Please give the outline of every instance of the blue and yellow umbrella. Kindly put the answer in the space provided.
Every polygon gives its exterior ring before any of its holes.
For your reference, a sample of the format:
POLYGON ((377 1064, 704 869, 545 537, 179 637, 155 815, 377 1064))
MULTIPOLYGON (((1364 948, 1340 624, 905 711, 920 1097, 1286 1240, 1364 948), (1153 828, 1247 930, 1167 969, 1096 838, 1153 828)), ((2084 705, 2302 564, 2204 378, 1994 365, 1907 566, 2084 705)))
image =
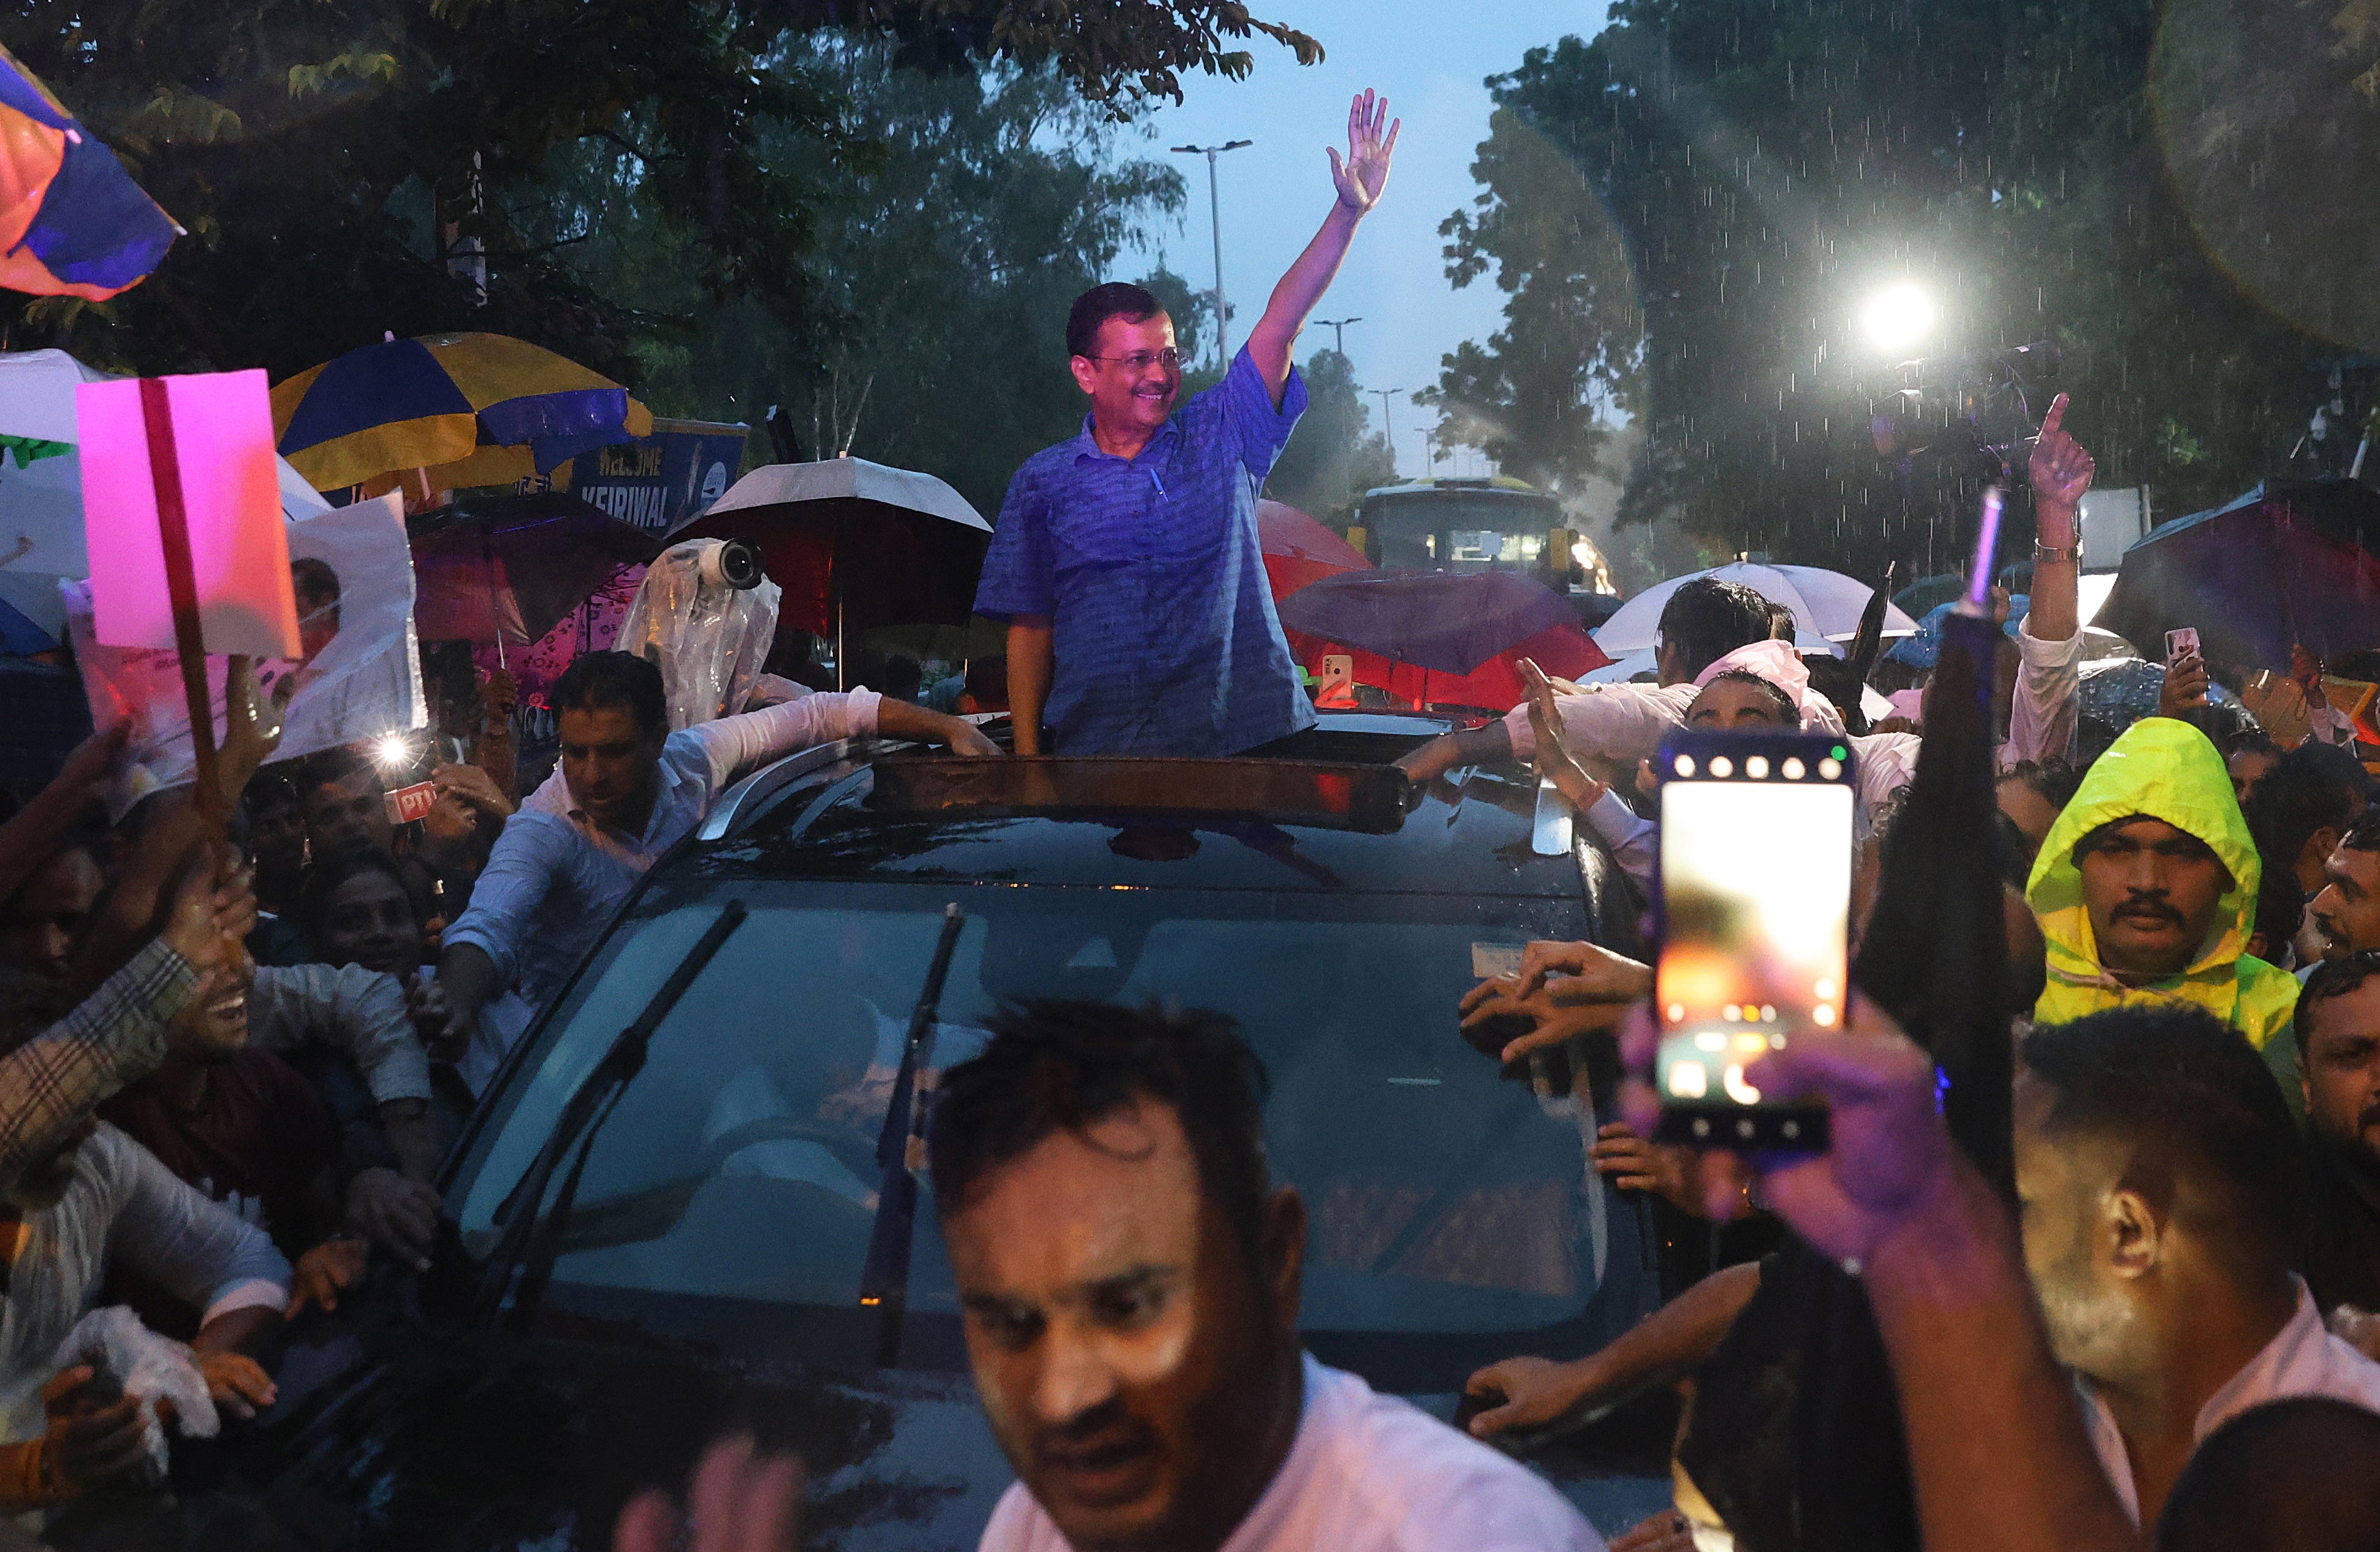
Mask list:
POLYGON ((0 286, 37 295, 65 295, 102 301, 137 284, 153 271, 180 229, 134 182, 111 151, 85 130, 33 74, 0 48, 0 286))
POLYGON ((619 384, 544 348, 497 333, 466 333, 384 342, 358 348, 277 384, 271 394, 280 454, 319 490, 364 484, 391 472, 427 469, 433 487, 492 484, 531 471, 543 473, 583 452, 651 434, 651 414, 619 384))

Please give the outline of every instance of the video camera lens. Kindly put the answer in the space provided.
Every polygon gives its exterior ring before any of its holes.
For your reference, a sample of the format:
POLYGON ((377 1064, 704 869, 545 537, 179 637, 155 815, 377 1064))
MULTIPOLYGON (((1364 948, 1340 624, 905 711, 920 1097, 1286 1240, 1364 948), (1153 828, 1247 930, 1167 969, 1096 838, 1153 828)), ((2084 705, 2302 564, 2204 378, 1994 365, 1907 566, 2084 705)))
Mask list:
POLYGON ((721 579, 737 590, 748 590, 758 587, 765 578, 761 554, 758 547, 748 540, 737 539, 725 541, 717 557, 721 579))

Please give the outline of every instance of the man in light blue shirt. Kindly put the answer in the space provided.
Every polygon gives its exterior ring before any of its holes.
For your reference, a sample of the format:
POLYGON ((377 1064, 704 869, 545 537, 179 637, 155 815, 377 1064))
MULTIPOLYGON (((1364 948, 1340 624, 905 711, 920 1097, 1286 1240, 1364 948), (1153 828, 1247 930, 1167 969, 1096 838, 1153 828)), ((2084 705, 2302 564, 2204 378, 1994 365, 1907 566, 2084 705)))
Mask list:
POLYGON ((625 652, 582 653, 549 692, 559 723, 563 757, 556 773, 509 819, 462 915, 444 932, 438 976, 454 1032, 469 1032, 491 997, 516 980, 529 1007, 541 1007, 557 992, 644 870, 702 821, 721 791, 762 761, 832 740, 877 734, 947 744, 955 753, 993 757, 1001 752, 968 722, 862 690, 822 694, 669 733, 662 676, 652 664, 625 652))
POLYGON ((1320 230, 1281 279, 1223 381, 1174 413, 1182 371, 1172 321, 1140 286, 1107 284, 1076 299, 1067 325, 1072 372, 1091 404, 1078 436, 1031 457, 1014 479, 984 564, 977 611, 1008 622, 1008 678, 1018 754, 1218 756, 1239 753, 1311 726, 1316 720, 1274 610, 1256 530, 1256 497, 1306 401, 1290 358, 1298 333, 1344 258, 1357 225, 1383 193, 1398 127, 1369 91, 1352 103, 1346 160, 1330 151, 1337 198, 1320 230), (1044 721, 1054 735, 1054 750, 1043 748, 1044 721))

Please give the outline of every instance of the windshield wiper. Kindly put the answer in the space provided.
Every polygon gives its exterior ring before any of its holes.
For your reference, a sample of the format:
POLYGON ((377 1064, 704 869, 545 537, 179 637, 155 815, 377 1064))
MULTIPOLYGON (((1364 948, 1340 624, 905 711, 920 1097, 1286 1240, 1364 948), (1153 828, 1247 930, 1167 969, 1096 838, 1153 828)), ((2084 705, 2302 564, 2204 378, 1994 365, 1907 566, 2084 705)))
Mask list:
POLYGON ((892 1367, 899 1356, 919 1185, 907 1159, 914 1142, 923 1139, 923 1109, 916 1104, 917 1076, 930 1058, 940 1000, 965 919, 956 902, 949 903, 925 982, 911 1011, 901 1062, 875 1150, 881 1175, 868 1251, 860 1279, 859 1303, 879 1312, 876 1365, 892 1367))
POLYGON ((477 1314, 491 1321, 504 1303, 509 1288, 516 1320, 526 1322, 541 1298, 595 1135, 644 1063, 654 1032, 748 913, 744 901, 732 899, 571 1095, 549 1137, 504 1203, 513 1215, 492 1255, 480 1292, 477 1314), (537 1211, 553 1174, 576 1142, 578 1152, 550 1211, 537 1211))

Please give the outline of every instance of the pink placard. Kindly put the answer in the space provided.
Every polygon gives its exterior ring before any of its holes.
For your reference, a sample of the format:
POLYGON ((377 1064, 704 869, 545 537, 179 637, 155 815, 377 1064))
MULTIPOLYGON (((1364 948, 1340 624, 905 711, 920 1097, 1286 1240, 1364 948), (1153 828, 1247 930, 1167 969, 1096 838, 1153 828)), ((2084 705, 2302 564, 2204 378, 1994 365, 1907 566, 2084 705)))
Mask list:
MULTIPOLYGON (((287 545, 273 459, 274 440, 265 372, 254 370, 164 378, 206 652, 296 659, 301 653, 287 545)), ((108 646, 171 649, 175 644, 148 432, 138 379, 78 386, 79 443, 96 639, 108 646)))

